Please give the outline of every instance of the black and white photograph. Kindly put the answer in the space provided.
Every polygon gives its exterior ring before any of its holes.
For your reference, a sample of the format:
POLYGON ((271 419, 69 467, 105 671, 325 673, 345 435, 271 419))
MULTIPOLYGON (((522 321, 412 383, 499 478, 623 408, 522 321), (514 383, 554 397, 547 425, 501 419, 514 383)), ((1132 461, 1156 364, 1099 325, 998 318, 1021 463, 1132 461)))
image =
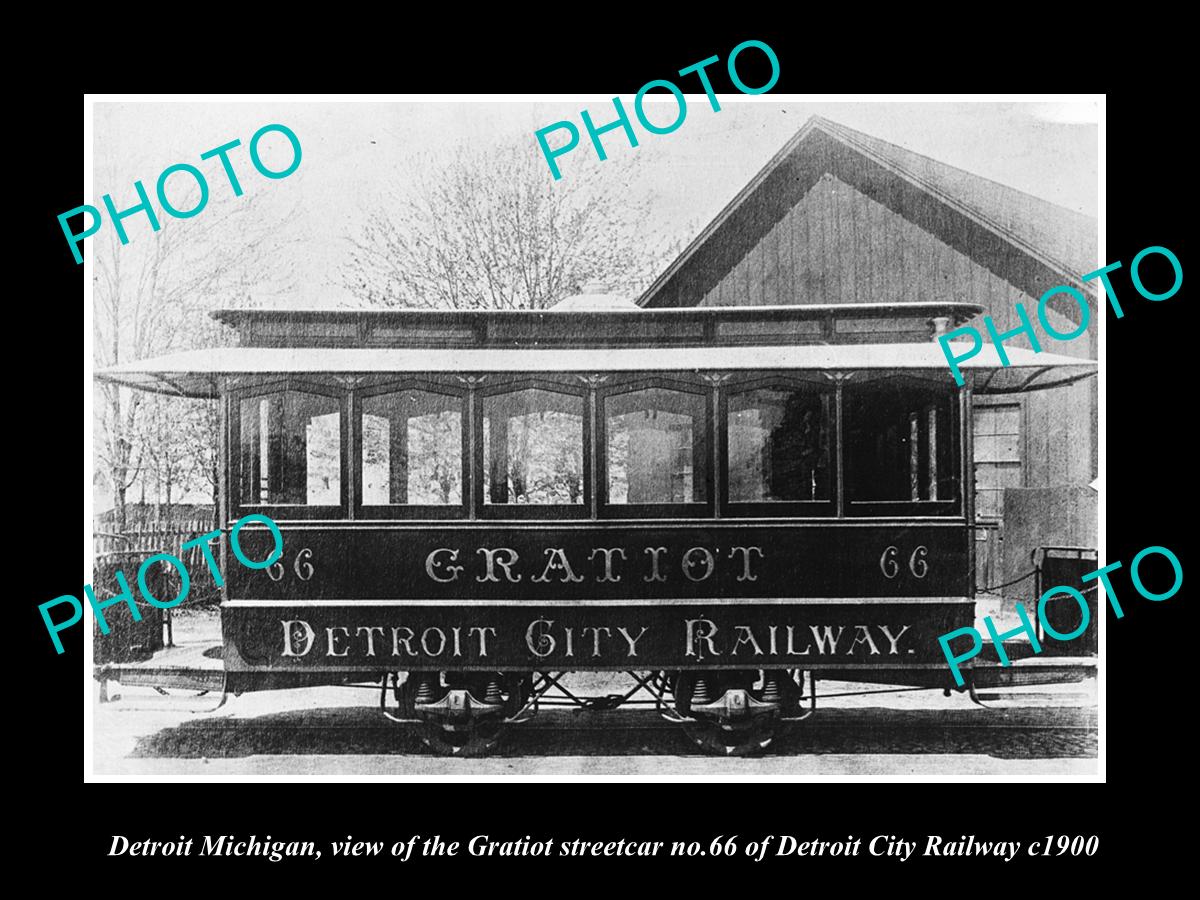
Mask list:
MULTIPOLYGON (((90 289, 91 595, 77 597, 86 646, 87 778, 102 781, 478 778, 711 780, 1102 781, 1102 540, 1099 322, 1109 306, 1101 282, 1103 96, 1050 99, 811 99, 795 94, 705 92, 679 79, 683 90, 613 98, 283 97, 191 99, 91 96, 89 207, 60 222, 90 289)), ((72 612, 67 600, 42 612, 53 642, 72 612)))

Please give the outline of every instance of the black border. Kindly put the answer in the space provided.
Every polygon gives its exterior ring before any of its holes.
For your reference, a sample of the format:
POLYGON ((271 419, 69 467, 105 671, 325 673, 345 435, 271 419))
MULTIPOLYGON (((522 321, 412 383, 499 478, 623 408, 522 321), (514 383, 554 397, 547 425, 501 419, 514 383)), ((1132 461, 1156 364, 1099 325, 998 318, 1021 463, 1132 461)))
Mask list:
MULTIPOLYGON (((773 858, 759 866, 708 859, 639 864, 610 860, 429 859, 418 865, 354 860, 334 871, 341 891, 377 877, 409 890, 453 878, 468 889, 495 887, 495 876, 571 879, 600 874, 610 889, 628 890, 654 868, 668 874, 670 889, 765 886, 762 866, 789 885, 871 888, 971 886, 985 879, 999 892, 1027 890, 1089 894, 1127 879, 1139 887, 1181 874, 1194 848, 1177 802, 1191 768, 1178 728, 1186 719, 1192 681, 1188 590, 1157 605, 1132 596, 1122 620, 1107 612, 1108 786, 1002 783, 734 785, 579 785, 563 792, 552 785, 416 784, 386 786, 403 801, 360 804, 354 798, 378 796, 379 785, 82 785, 81 724, 71 704, 79 689, 82 629, 62 634, 67 653, 56 656, 35 605, 43 598, 79 592, 76 538, 64 533, 60 511, 74 507, 80 445, 50 430, 34 447, 42 476, 17 483, 11 502, 39 538, 23 545, 16 580, 27 627, 13 635, 23 658, 18 734, 24 783, 37 786, 35 800, 24 804, 17 867, 44 873, 73 864, 98 883, 132 879, 168 888, 182 878, 205 878, 215 891, 254 879, 313 887, 327 877, 302 867, 242 859, 185 861, 105 856, 114 833, 169 841, 180 833, 225 833, 234 808, 239 828, 313 840, 396 837, 397 817, 408 819, 400 830, 460 840, 471 835, 702 840, 737 831, 742 841, 771 831, 834 839, 854 832, 974 834, 980 839, 1029 839, 1048 832, 1100 834, 1101 848, 1095 859, 1035 861, 773 858)), ((986 23, 887 19, 859 34, 811 9, 808 28, 730 19, 702 30, 622 26, 621 35, 575 29, 519 35, 486 22, 415 43, 393 29, 365 30, 354 17, 322 21, 319 46, 331 49, 334 65, 303 66, 296 56, 319 43, 301 24, 273 18, 282 38, 259 47, 258 68, 289 72, 295 90, 331 90, 331 72, 354 72, 337 89, 352 91, 362 83, 435 89, 631 93, 650 77, 727 50, 745 35, 756 35, 776 48, 783 68, 776 92, 813 90, 918 91, 974 91, 1110 90, 1108 104, 1108 261, 1125 261, 1151 243, 1171 247, 1187 269, 1186 241, 1193 212, 1185 191, 1193 164, 1180 97, 1187 30, 1131 18, 1117 35, 1108 16, 1089 21, 1040 8, 1036 21, 1016 8, 986 23), (1089 48, 1102 55, 1100 67, 1080 63, 1089 48), (1037 65, 1057 45, 1061 65, 1037 65), (352 49, 355 58, 342 68, 335 57, 352 49)), ((1127 310, 1122 321, 1105 309, 1108 350, 1108 559, 1126 561, 1148 544, 1168 545, 1191 573, 1187 550, 1193 515, 1184 497, 1195 449, 1180 433, 1187 388, 1195 380, 1187 289, 1155 305, 1135 296, 1125 274, 1114 280, 1127 310)), ((83 271, 72 262, 54 216, 84 201, 78 179, 82 95, 66 78, 69 64, 42 67, 46 88, 17 98, 15 115, 39 137, 28 176, 16 180, 37 265, 15 267, 28 298, 16 311, 32 334, 51 336, 63 358, 74 344, 62 332, 61 307, 77 303, 83 271)), ((177 77, 155 72, 153 82, 105 68, 89 75, 89 89, 127 89, 130 76, 140 87, 171 92, 251 89, 243 41, 215 41, 208 65, 177 77)), ((21 422, 46 421, 46 395, 78 396, 66 364, 40 372, 41 390, 12 392, 21 422)), ((117 41, 104 27, 59 26, 55 58, 91 59, 95 38, 117 41)), ((1116 590, 1132 595, 1128 578, 1118 571, 1116 590)))

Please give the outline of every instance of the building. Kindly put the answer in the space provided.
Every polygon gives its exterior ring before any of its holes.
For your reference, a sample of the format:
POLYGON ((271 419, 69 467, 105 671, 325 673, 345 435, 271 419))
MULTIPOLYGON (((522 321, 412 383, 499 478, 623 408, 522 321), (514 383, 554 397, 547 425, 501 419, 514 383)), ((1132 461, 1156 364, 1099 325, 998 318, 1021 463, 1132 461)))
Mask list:
MULTIPOLYGON (((1058 341, 1038 330, 1044 352, 1095 359, 1098 324, 1097 291, 1080 277, 1098 267, 1096 221, 983 177, 957 169, 820 117, 812 117, 637 300, 642 307, 882 303, 952 300, 982 304, 1003 333, 1020 325, 1014 306, 1020 301, 1033 317, 1042 293, 1061 284, 1075 287, 1088 299, 1089 320, 1086 332, 1074 341, 1058 341)), ((978 589, 1015 580, 1032 569, 1031 552, 1039 546, 1096 547, 1096 497, 1088 486, 1097 476, 1097 379, 1092 378, 1049 391, 977 398, 974 449, 978 589)), ((1077 329, 1084 313, 1066 296, 1050 301, 1048 319, 1061 334, 1077 329)), ((1032 582, 1024 581, 1011 589, 1028 597, 1032 582)), ((1030 347, 1024 334, 1005 346, 1030 347)), ((886 339, 885 335, 863 333, 861 340, 886 339)))

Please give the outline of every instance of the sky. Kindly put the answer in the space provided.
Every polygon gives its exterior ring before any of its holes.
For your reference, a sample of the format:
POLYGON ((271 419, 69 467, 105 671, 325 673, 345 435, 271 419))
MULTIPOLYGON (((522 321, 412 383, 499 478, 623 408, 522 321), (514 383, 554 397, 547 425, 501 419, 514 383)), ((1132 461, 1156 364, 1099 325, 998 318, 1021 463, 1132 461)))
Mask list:
MULTIPOLYGON (((342 305, 351 300, 336 275, 351 253, 348 241, 368 211, 390 192, 403 192, 413 173, 463 144, 477 146, 526 140, 535 148, 534 131, 564 119, 580 125, 580 110, 587 108, 598 125, 614 118, 611 100, 593 96, 582 100, 526 102, 212 102, 97 102, 94 125, 95 195, 85 200, 99 207, 102 194, 111 193, 119 210, 136 203, 132 183, 140 178, 150 193, 159 173, 169 165, 186 161, 204 170, 214 191, 229 190, 216 160, 201 162, 200 153, 238 138, 243 144, 230 154, 247 193, 261 193, 264 216, 275 206, 294 205, 292 263, 298 278, 286 305, 305 306, 342 305), (256 175, 246 154, 251 134, 267 123, 283 123, 295 132, 304 151, 301 165, 293 175, 274 181, 256 175)), ((1097 110, 1094 103, 810 103, 801 98, 720 96, 721 111, 713 111, 703 95, 690 95, 684 124, 669 135, 651 135, 638 126, 640 145, 632 149, 617 130, 603 140, 611 160, 637 155, 635 190, 653 192, 653 211, 645 226, 686 242, 708 223, 814 113, 1092 217, 1097 216, 1097 110)), ((564 178, 604 178, 605 165, 583 165, 583 156, 593 153, 585 135, 574 153, 559 158, 564 178)), ((276 133, 263 141, 266 164, 281 168, 289 162, 286 139, 276 133)), ((155 239, 142 215, 126 221, 132 242, 155 239)), ((647 103, 651 121, 670 122, 676 105, 669 97, 660 110, 647 103)), ((164 228, 186 228, 196 220, 164 219, 164 228)))

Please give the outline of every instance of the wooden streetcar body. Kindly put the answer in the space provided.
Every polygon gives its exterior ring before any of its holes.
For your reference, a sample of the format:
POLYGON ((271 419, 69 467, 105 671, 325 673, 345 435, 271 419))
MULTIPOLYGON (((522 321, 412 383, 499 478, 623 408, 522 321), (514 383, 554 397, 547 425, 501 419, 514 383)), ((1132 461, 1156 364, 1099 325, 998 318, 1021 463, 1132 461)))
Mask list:
MULTIPOLYGON (((239 330, 241 346, 119 366, 99 376, 136 387, 219 399, 221 406, 221 519, 227 529, 251 512, 271 516, 283 536, 283 557, 265 570, 222 561, 224 664, 233 691, 371 679, 391 686, 408 714, 457 698, 448 716, 466 718, 471 706, 518 711, 529 694, 513 680, 540 672, 610 670, 677 673, 652 685, 674 694, 681 718, 710 698, 706 679, 730 686, 747 671, 754 675, 712 699, 764 707, 806 699, 803 673, 852 673, 882 681, 937 686, 953 684, 936 637, 974 622, 972 395, 1032 390, 1073 382, 1094 370, 1088 361, 1011 349, 1004 367, 991 346, 967 365, 968 381, 956 388, 934 337, 981 312, 973 303, 930 303, 648 310, 594 298, 542 312, 222 311, 216 316, 239 330), (779 689, 771 672, 800 673, 799 688, 779 689)), ((240 530, 240 545, 250 560, 266 559, 274 545, 270 532, 253 523, 240 530)))
MULTIPOLYGON (((871 665, 885 660, 945 668, 936 636, 973 621, 965 529, 952 525, 854 524, 833 531, 828 524, 693 521, 659 525, 618 521, 545 527, 506 523, 446 525, 282 526, 285 566, 277 582, 268 571, 231 571, 225 621, 229 671, 375 671, 390 662, 404 668, 524 669, 551 666, 557 669, 702 668, 804 660, 807 667, 871 665), (314 572, 302 582, 290 563, 298 551, 314 572), (386 569, 399 558, 414 574, 400 580, 386 569), (284 633, 285 621, 306 635, 295 641, 284 633), (893 576, 892 569, 889 548, 904 550, 893 576), (823 569, 821 559, 846 559, 845 566, 823 569), (867 597, 881 606, 862 618, 867 597), (903 636, 899 648, 885 636, 903 636), (701 645, 688 645, 689 632, 701 645)), ((242 545, 251 558, 266 558, 273 544, 269 534, 245 531, 242 545)))

